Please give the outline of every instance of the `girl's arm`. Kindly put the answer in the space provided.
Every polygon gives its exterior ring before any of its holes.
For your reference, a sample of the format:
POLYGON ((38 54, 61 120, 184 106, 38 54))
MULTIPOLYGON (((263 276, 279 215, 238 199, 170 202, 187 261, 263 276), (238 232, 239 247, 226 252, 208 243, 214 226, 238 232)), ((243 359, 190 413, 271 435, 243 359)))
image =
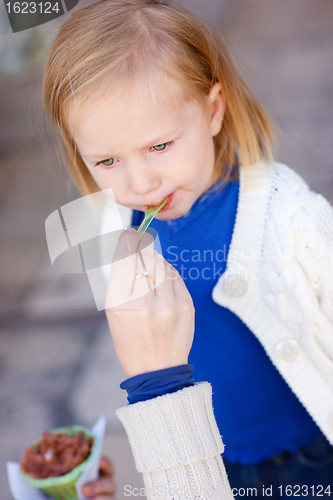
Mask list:
MULTIPOLYGON (((322 312, 333 327, 333 208, 325 198, 321 195, 310 191, 308 197, 303 216, 303 226, 298 236, 296 251, 296 259, 301 266, 317 297, 322 312)), ((333 344, 330 342, 330 352, 333 361, 333 344)))
MULTIPOLYGON (((274 197, 273 215, 277 234, 273 235, 280 245, 279 252, 281 263, 279 276, 274 276, 275 286, 278 293, 282 292, 289 304, 299 304, 298 308, 302 311, 302 335, 307 352, 319 369, 332 373, 333 365, 333 208, 323 196, 309 190, 307 185, 301 177, 286 166, 280 165, 276 193, 274 197)), ((290 308, 284 307, 282 300, 280 313, 288 322, 288 312, 290 308)))
MULTIPOLYGON (((146 233, 139 243, 139 234, 133 229, 129 229, 120 236, 112 264, 106 302, 106 313, 116 353, 128 379, 140 374, 186 364, 193 339, 194 327, 194 309, 192 300, 177 270, 165 261, 154 249, 153 237, 146 233), (136 275, 142 274, 144 267, 155 280, 145 276, 135 279, 136 275)), ((119 408, 117 414, 126 429, 138 469, 143 475, 148 500, 198 499, 233 499, 221 456, 223 445, 215 420, 212 407, 212 391, 209 383, 201 383, 175 392, 119 408)))
POLYGON ((221 456, 224 448, 216 423, 212 406, 212 389, 209 383, 203 382, 176 392, 145 401, 132 404, 119 408, 116 413, 123 424, 127 433, 138 471, 143 474, 146 495, 149 500, 161 499, 165 500, 182 499, 190 500, 194 499, 209 500, 229 500, 233 498, 221 456))

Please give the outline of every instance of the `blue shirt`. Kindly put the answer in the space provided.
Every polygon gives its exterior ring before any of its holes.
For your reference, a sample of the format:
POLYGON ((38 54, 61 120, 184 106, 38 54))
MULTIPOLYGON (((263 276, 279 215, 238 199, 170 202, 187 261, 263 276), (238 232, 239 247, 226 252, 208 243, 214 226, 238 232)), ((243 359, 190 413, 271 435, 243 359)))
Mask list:
MULTIPOLYGON (((212 298, 212 291, 220 276, 224 273, 237 210, 239 182, 225 184, 220 180, 196 201, 189 212, 178 219, 165 221, 154 219, 151 225, 158 233, 164 258, 178 269, 192 297, 195 308, 195 333, 189 361, 194 367, 193 376, 196 381, 209 381, 213 388, 213 403, 216 420, 225 445, 224 457, 231 462, 254 463, 271 457, 286 450, 293 452, 301 445, 315 438, 321 432, 317 426, 271 362, 260 343, 244 323, 231 311, 215 303, 212 298)), ((143 212, 134 211, 132 225, 139 225, 145 216, 143 212)))

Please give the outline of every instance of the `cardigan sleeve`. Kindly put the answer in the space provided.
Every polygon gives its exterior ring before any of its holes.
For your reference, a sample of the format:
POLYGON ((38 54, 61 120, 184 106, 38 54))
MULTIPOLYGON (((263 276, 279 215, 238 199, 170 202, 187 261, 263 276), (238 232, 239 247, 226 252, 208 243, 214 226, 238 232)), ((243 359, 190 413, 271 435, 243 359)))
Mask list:
POLYGON ((295 254, 296 261, 301 267, 307 280, 311 287, 312 295, 309 295, 309 309, 305 309, 312 314, 310 323, 322 354, 326 355, 330 360, 332 374, 333 370, 333 208, 325 198, 319 194, 314 193, 310 191, 302 225, 299 232, 295 254))
POLYGON ((221 456, 224 448, 215 419, 212 406, 212 389, 209 383, 203 382, 176 392, 122 407, 116 411, 118 417, 124 426, 128 436, 138 471, 143 474, 147 500, 198 500, 232 500, 233 497, 221 456))
POLYGON ((312 285, 314 291, 317 297, 323 312, 333 324, 333 208, 325 198, 319 194, 311 193, 311 201, 309 200, 308 211, 309 219, 304 225, 297 250, 297 258, 312 285))
POLYGON ((275 241, 274 248, 279 248, 281 264, 276 266, 284 272, 279 272, 273 277, 274 285, 279 296, 279 311, 280 317, 284 316, 289 325, 298 323, 300 335, 303 345, 315 364, 332 380, 333 368, 333 208, 323 196, 311 191, 302 178, 286 166, 280 166, 275 190, 280 192, 275 197, 275 220, 276 234, 268 234, 268 239, 275 241), (291 308, 291 302, 299 306, 291 308))

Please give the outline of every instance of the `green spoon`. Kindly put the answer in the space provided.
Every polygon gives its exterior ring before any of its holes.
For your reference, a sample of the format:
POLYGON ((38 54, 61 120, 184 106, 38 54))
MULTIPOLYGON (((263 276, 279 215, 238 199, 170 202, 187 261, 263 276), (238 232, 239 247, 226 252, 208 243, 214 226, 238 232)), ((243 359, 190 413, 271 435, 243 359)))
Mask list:
POLYGON ((137 231, 140 235, 139 242, 143 236, 143 235, 152 221, 155 216, 158 212, 166 203, 168 199, 168 196, 159 206, 149 209, 148 208, 145 212, 145 217, 143 221, 139 227, 137 231))

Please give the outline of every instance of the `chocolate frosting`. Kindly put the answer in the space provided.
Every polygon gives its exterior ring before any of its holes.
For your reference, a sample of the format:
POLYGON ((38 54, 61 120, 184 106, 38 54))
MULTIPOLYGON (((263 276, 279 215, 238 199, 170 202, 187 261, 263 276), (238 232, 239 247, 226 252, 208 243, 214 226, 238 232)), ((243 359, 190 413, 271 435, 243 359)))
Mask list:
POLYGON ((75 435, 71 435, 62 433, 53 433, 44 431, 40 442, 25 449, 21 458, 21 465, 22 471, 31 477, 37 479, 41 479, 60 476, 69 472, 89 457, 94 440, 94 437, 86 437, 83 432, 75 435))

